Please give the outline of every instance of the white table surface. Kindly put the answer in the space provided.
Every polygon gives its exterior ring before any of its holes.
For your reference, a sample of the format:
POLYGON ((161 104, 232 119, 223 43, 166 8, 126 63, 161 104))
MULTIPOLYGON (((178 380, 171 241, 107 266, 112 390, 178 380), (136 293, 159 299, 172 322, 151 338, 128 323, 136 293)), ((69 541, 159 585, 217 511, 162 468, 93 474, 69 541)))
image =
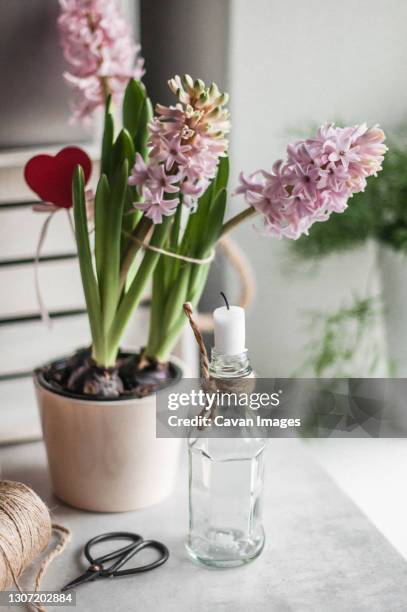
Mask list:
MULTIPOLYGON (((146 538, 161 540, 169 547, 171 555, 168 563, 154 571, 129 578, 94 582, 77 588, 77 608, 46 608, 58 610, 76 609, 81 612, 128 611, 153 612, 205 612, 213 610, 224 612, 393 612, 407 610, 407 563, 314 460, 304 443, 294 440, 272 440, 269 445, 266 478, 264 517, 267 541, 262 555, 250 565, 230 570, 214 570, 196 565, 187 558, 183 547, 187 526, 187 486, 185 452, 177 489, 173 496, 162 504, 145 510, 120 514, 98 514, 79 511, 66 506, 52 495, 46 464, 45 452, 41 442, 0 448, 0 477, 24 482, 33 487, 47 503, 52 512, 54 520, 71 528, 73 539, 64 554, 52 564, 42 586, 43 590, 56 590, 83 570, 85 566, 80 550, 87 539, 100 533, 118 530, 138 532, 146 538)), ((32 571, 27 571, 22 580, 25 588, 29 589, 32 571)))

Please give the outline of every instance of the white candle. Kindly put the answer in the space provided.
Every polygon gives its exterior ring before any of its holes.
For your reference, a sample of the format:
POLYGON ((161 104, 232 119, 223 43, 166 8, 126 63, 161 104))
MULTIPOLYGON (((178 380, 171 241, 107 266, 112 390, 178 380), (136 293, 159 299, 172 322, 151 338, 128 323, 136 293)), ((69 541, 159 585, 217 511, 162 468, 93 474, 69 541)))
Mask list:
POLYGON ((214 322, 215 349, 218 354, 227 355, 237 355, 242 353, 246 350, 245 343, 245 312, 243 308, 236 306, 230 306, 229 308, 225 307, 216 308, 213 314, 214 322))

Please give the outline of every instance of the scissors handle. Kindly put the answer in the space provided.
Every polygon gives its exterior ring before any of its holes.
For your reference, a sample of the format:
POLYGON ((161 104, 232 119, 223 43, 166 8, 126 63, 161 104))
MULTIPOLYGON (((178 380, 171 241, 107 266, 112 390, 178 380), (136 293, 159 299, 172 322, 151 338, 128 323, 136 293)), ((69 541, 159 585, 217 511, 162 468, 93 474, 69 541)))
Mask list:
POLYGON ((129 532, 112 532, 110 533, 102 534, 93 538, 86 543, 84 550, 85 556, 91 565, 102 565, 107 562, 116 559, 121 560, 124 555, 129 551, 133 551, 135 546, 143 540, 141 536, 137 534, 129 532), (130 540, 130 544, 129 544, 104 555, 94 558, 91 553, 92 546, 102 542, 118 540, 119 539, 130 540))
POLYGON ((109 575, 116 577, 130 575, 144 572, 155 569, 165 563, 169 557, 169 551, 167 547, 160 542, 153 540, 143 540, 125 555, 109 568, 109 575), (160 555, 156 560, 148 564, 127 569, 121 570, 119 569, 130 559, 142 550, 149 548, 156 550, 160 555))

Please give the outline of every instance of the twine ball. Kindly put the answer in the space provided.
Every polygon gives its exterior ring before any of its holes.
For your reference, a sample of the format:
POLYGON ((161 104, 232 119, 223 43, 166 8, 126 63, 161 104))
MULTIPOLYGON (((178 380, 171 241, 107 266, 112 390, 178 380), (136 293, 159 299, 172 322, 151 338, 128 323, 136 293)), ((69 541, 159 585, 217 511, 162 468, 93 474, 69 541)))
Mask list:
POLYGON ((51 539, 52 529, 50 514, 46 506, 34 491, 22 483, 4 480, 0 482, 0 590, 5 590, 10 587, 16 585, 18 577, 31 562, 46 548, 51 539))

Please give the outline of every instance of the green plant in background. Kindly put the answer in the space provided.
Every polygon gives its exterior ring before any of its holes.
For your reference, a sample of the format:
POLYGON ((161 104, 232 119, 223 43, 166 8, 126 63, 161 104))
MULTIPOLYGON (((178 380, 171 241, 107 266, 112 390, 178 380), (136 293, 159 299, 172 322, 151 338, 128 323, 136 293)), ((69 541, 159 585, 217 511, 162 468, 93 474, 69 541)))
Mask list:
POLYGON ((303 235, 296 241, 291 243, 291 250, 299 257, 309 259, 318 259, 333 253, 343 252, 360 246, 368 240, 373 239, 398 251, 407 251, 407 127, 401 127, 396 133, 387 137, 388 151, 383 162, 383 169, 379 178, 374 178, 368 181, 365 191, 354 195, 351 204, 343 214, 331 216, 328 221, 323 224, 314 224, 310 230, 308 236, 303 235))
MULTIPOLYGON (((349 378, 374 376, 382 357, 382 347, 379 338, 375 337, 374 330, 383 312, 382 301, 380 297, 374 296, 363 297, 353 296, 352 301, 335 312, 328 313, 312 311, 307 314, 313 338, 304 348, 305 357, 302 366, 295 372, 294 376, 309 375, 318 378, 349 378)), ((393 367, 389 364, 383 364, 387 375, 393 375, 393 367)))
POLYGON ((303 438, 318 437, 327 437, 330 432, 344 431, 348 432, 357 427, 364 427, 365 420, 369 422, 369 428, 373 427, 377 409, 374 402, 371 406, 355 407, 352 400, 352 383, 340 380, 376 377, 388 377, 395 376, 394 364, 384 359, 381 338, 377 333, 383 312, 382 297, 373 295, 364 297, 354 295, 350 301, 335 312, 309 312, 307 315, 314 339, 304 347, 305 358, 303 364, 293 376, 304 376, 327 380, 319 384, 319 392, 310 398, 303 416, 301 434, 303 438), (344 389, 348 389, 348 396, 344 393, 344 389))

